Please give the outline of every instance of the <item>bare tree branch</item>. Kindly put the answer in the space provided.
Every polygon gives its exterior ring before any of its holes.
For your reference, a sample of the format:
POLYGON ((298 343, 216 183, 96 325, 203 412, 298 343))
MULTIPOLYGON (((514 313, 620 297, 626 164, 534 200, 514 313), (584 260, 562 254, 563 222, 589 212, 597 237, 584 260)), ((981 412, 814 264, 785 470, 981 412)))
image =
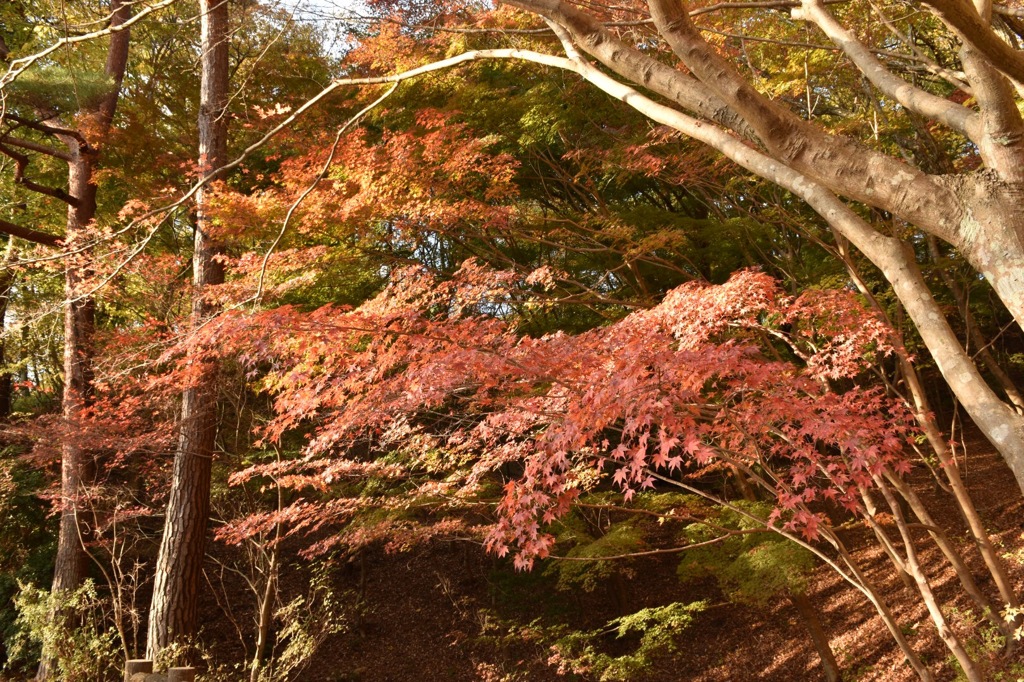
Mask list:
POLYGON ((0 232, 28 241, 46 246, 56 247, 62 244, 62 238, 57 236, 30 228, 25 227, 0 219, 0 232))
POLYGON ((989 24, 983 20, 972 4, 963 0, 924 0, 925 4, 932 8, 938 16, 960 35, 963 40, 976 48, 980 54, 995 68, 1017 81, 1024 83, 1024 52, 1014 49, 992 30, 989 24))
POLYGON ((4 144, 0 144, 0 152, 14 160, 16 164, 14 179, 16 184, 20 185, 29 190, 57 199, 76 208, 79 204, 78 200, 63 189, 42 185, 26 178, 25 174, 29 161, 28 157, 11 149, 4 144))
MULTIPOLYGON (((647 0, 659 32, 676 54, 698 79, 721 98, 754 128, 772 157, 839 194, 890 212, 950 242, 958 238, 956 220, 963 212, 940 177, 932 176, 874 149, 848 138, 830 134, 764 95, 738 73, 732 64, 703 39, 683 8, 672 0, 647 0)), ((516 0, 541 3, 548 0, 516 0)))
POLYGON ((845 28, 826 9, 821 0, 804 0, 801 8, 792 10, 794 18, 804 18, 814 23, 838 46, 857 67, 883 94, 908 108, 966 135, 977 143, 981 137, 980 118, 968 108, 932 94, 913 85, 889 71, 853 33, 845 28))
POLYGON ((35 63, 65 46, 95 39, 128 30, 131 26, 150 14, 173 4, 177 0, 161 0, 156 4, 143 8, 126 21, 113 24, 102 29, 79 35, 66 36, 39 52, 28 56, 13 60, 10 64, 7 71, 0 79, 0 96, 5 96, 4 88, 19 77, 26 70, 35 63))
POLYGON ((77 130, 56 126, 25 118, 7 111, 3 116, 0 116, 0 120, 13 121, 20 125, 45 134, 57 137, 67 137, 76 140, 79 144, 79 148, 83 150, 90 149, 88 142, 84 136, 77 130))
POLYGON ((55 148, 42 144, 13 137, 8 133, 0 138, 0 143, 32 151, 35 151, 68 162, 72 161, 72 157, 67 151, 55 148))

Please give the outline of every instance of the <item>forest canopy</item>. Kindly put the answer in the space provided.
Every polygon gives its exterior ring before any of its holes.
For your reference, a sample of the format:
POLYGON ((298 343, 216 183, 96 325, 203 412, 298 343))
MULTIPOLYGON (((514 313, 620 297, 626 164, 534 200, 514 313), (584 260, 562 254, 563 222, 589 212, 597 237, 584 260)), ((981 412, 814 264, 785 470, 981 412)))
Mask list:
POLYGON ((1024 398, 1017 387, 1024 372, 1024 5, 983 0, 649 0, 612 5, 573 0, 377 0, 363 4, 245 0, 13 0, 0 7, 0 332, 0 664, 15 679, 97 680, 170 670, 181 679, 578 679, 1012 679, 1020 675, 1024 398), (393 662, 363 663, 372 650, 391 650, 393 662), (441 635, 458 646, 458 656, 429 643, 441 635))

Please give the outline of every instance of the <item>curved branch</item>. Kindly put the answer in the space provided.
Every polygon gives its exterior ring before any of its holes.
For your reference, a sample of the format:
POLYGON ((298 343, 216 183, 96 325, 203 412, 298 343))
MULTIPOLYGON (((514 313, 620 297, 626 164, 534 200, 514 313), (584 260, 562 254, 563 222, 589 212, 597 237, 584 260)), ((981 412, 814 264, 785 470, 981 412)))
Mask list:
POLYGON ((960 35, 965 42, 977 49, 994 68, 1018 82, 1024 82, 1024 52, 1015 49, 1000 38, 982 18, 971 4, 958 0, 924 0, 925 4, 932 8, 938 16, 960 35))
MULTIPOLYGON (((940 308, 931 296, 909 248, 895 238, 880 234, 824 185, 802 173, 748 146, 720 128, 700 121, 651 100, 586 63, 544 55, 544 63, 575 72, 607 94, 626 103, 650 119, 668 126, 715 149, 740 166, 802 198, 813 209, 879 267, 903 303, 945 378, 973 419, 990 438, 1012 470, 1019 485, 1024 489, 1024 432, 1014 429, 1023 422, 987 385, 954 334, 940 308)), ((534 53, 522 53, 516 57, 533 60, 534 53)))
POLYGON ((648 0, 652 17, 660 34, 690 70, 753 127, 772 157, 833 192, 887 211, 945 240, 953 242, 957 239, 957 219, 964 211, 941 178, 930 175, 848 138, 830 134, 766 97, 748 82, 703 39, 683 8, 673 0, 648 0))
POLYGON ((72 156, 66 151, 38 143, 13 137, 8 133, 0 137, 0 143, 36 152, 56 158, 68 162, 72 162, 72 156))
POLYGON ((847 56, 862 73, 884 94, 908 109, 939 122, 967 136, 977 144, 981 134, 979 116, 968 108, 932 94, 913 85, 889 71, 875 55, 848 30, 839 23, 832 14, 828 12, 821 0, 803 0, 802 11, 794 10, 793 15, 795 19, 805 18, 817 25, 847 56))
POLYGON ((271 256, 282 240, 286 232, 292 217, 299 206, 305 199, 327 175, 342 137, 347 130, 364 116, 378 106, 394 93, 400 84, 395 83, 387 92, 359 111, 338 129, 327 159, 322 168, 313 181, 293 203, 289 208, 278 234, 264 256, 261 266, 256 292, 253 297, 255 304, 262 302, 267 267, 271 256))
POLYGON ((84 34, 64 37, 41 51, 28 56, 13 60, 10 64, 7 71, 0 79, 0 96, 4 95, 3 89, 12 82, 33 64, 65 46, 97 39, 104 36, 116 34, 128 30, 131 26, 150 14, 173 4, 177 0, 162 0, 155 4, 144 8, 125 21, 120 23, 114 22, 106 28, 84 34))
POLYGON ((508 4, 542 17, 563 27, 571 36, 574 43, 609 69, 697 115, 720 124, 749 138, 755 137, 752 128, 716 94, 693 77, 679 71, 620 41, 592 17, 560 0, 508 0, 508 4))
POLYGON ((10 120, 20 125, 42 133, 60 138, 70 138, 75 140, 79 145, 79 150, 90 150, 91 148, 85 137, 77 130, 55 126, 25 118, 7 111, 0 118, 0 120, 10 120))
POLYGON ((62 189, 42 185, 26 178, 25 173, 30 159, 26 156, 15 151, 0 142, 0 152, 14 160, 16 164, 14 177, 15 183, 24 187, 29 190, 57 199, 73 207, 78 207, 81 203, 66 191, 62 189))
POLYGON ((960 53, 965 72, 973 87, 973 92, 981 112, 982 134, 975 142, 986 165, 993 169, 1005 180, 1013 182, 1024 181, 1024 122, 1017 107, 1012 86, 1008 79, 972 46, 965 44, 960 53))

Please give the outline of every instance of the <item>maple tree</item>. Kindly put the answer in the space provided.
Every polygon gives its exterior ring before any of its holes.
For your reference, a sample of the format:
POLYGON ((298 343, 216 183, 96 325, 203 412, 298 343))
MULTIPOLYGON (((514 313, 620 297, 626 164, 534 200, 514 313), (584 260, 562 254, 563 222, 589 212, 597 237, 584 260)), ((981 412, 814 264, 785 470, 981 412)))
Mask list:
MULTIPOLYGON (((402 273, 381 295, 352 312, 327 307, 309 314, 286 306, 256 315, 225 315, 209 330, 207 353, 227 352, 250 363, 277 365, 262 382, 275 396, 276 417, 265 426, 265 437, 276 442, 308 421, 314 426, 300 460, 258 465, 233 477, 238 484, 254 476, 271 476, 282 486, 328 492, 337 481, 366 476, 406 482, 401 497, 360 496, 298 501, 279 512, 256 515, 220 532, 224 538, 242 538, 285 521, 291 533, 340 522, 367 508, 408 506, 411 499, 442 499, 445 506, 476 499, 501 471, 521 471, 504 485, 497 524, 488 530, 486 544, 501 556, 512 550, 521 569, 549 553, 555 538, 542 527, 565 513, 581 493, 609 480, 622 489, 626 503, 641 489, 669 484, 733 508, 717 496, 688 482, 700 472, 730 466, 770 493, 776 508, 767 518, 753 519, 810 548, 871 599, 922 679, 931 675, 908 645, 884 603, 813 503, 825 501, 866 516, 887 548, 893 544, 877 524, 868 489, 880 488, 894 513, 900 514, 891 487, 907 495, 898 475, 909 468, 904 452, 913 419, 903 406, 870 389, 830 390, 827 381, 859 375, 867 352, 883 355, 893 351, 889 328, 857 307, 847 293, 819 292, 788 300, 763 274, 741 273, 722 286, 683 285, 653 309, 634 313, 613 325, 574 335, 523 336, 497 315, 507 298, 551 282, 552 272, 542 269, 524 280, 467 263, 450 283, 413 271, 402 273), (839 554, 835 560, 811 543, 823 539, 839 554), (223 338, 245 339, 240 347, 222 343, 223 338), (372 455, 400 452, 400 459, 372 455)), ((920 591, 945 642, 971 678, 980 679, 976 664, 949 629, 917 561, 914 540, 903 534, 906 556, 891 555, 920 591)), ((313 548, 320 552, 341 540, 356 544, 401 531, 386 524, 378 530, 360 525, 313 548)), ((968 592, 987 604, 968 573, 958 572, 968 592)), ((459 528, 446 518, 426 534, 447 533, 459 528)))
MULTIPOLYGON (((826 4, 780 5, 822 32, 846 57, 851 80, 866 77, 892 115, 929 120, 948 134, 968 140, 975 156, 951 177, 934 175, 874 144, 877 128, 864 140, 856 140, 836 116, 814 116, 813 100, 842 103, 851 99, 839 86, 814 88, 806 76, 807 97, 790 105, 783 99, 772 99, 740 71, 744 56, 706 41, 696 23, 721 14, 726 28, 739 8, 710 6, 692 11, 662 1, 604 12, 560 2, 514 2, 508 4, 546 22, 565 57, 544 49, 489 47, 489 35, 501 41, 504 20, 512 32, 522 28, 504 7, 477 15, 456 6, 414 7, 407 18, 399 5, 380 4, 379 41, 366 51, 370 74, 380 70, 382 48, 420 54, 419 64, 453 41, 423 28, 425 12, 437 26, 462 26, 471 15, 481 27, 472 46, 465 37, 456 41, 461 54, 402 73, 376 77, 385 82, 478 59, 514 59, 571 72, 655 121, 711 147, 750 172, 797 195, 879 268, 896 292, 957 398, 1021 478, 1020 453, 1024 451, 1019 416, 992 391, 957 340, 920 273, 920 268, 900 234, 879 228, 838 199, 843 197, 885 213, 897 222, 897 230, 921 231, 949 242, 987 280, 1008 310, 1020 322, 1019 221, 1014 205, 1019 131, 1022 125, 1011 83, 1019 56, 1001 39, 993 25, 1013 11, 993 14, 990 4, 974 10, 965 3, 924 3, 928 11, 893 24, 883 8, 876 8, 886 33, 893 33, 909 58, 873 47, 874 34, 859 38, 851 29, 863 21, 857 13, 836 17, 826 4), (942 66, 950 55, 937 49, 924 52, 904 37, 942 32, 942 21, 965 71, 958 73, 942 66), (977 111, 943 95, 951 85, 975 96, 977 111), (666 64, 649 45, 666 44, 685 70, 666 64), (906 60, 935 76, 929 80, 907 80, 906 60), (393 24, 409 20, 423 33, 404 34, 393 24), (614 76, 587 60, 592 57, 614 76)), ((763 26, 780 29, 782 36, 767 39, 797 48, 786 34, 800 29, 788 19, 773 23, 778 7, 750 7, 763 26)), ((371 78, 338 80, 332 86, 375 81, 371 78)), ((916 135, 934 141, 931 132, 919 126, 916 135)), ((894 135, 893 146, 899 151, 900 136, 894 135)))

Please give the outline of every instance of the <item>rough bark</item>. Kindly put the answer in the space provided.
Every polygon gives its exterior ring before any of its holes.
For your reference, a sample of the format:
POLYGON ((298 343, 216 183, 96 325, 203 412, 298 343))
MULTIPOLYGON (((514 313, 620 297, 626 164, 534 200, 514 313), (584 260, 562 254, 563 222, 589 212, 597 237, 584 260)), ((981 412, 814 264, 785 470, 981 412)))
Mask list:
MULTIPOLYGON (((162 649, 175 642, 188 643, 196 634, 199 591, 209 513, 210 476, 217 422, 215 366, 201 366, 196 373, 195 382, 183 391, 181 423, 163 535, 157 561, 148 631, 147 656, 155 660, 162 649)), ((204 179, 214 175, 227 159, 226 149, 228 86, 228 5, 226 0, 201 0, 202 30, 202 74, 199 121, 199 168, 204 179)), ((209 213, 208 190, 205 186, 196 193, 196 225, 194 242, 192 323, 195 328, 215 312, 205 299, 208 287, 223 282, 223 268, 214 258, 220 252, 210 234, 212 223, 209 213)))
MULTIPOLYGON (((88 510, 85 501, 86 490, 93 481, 96 462, 73 435, 92 399, 92 342, 95 320, 95 305, 92 297, 84 292, 82 285, 88 274, 75 259, 69 259, 65 268, 64 346, 63 364, 64 374, 63 417, 67 434, 62 445, 61 478, 61 516, 52 592, 57 593, 76 589, 84 579, 87 557, 82 544, 89 530, 84 516, 88 510)), ((97 103, 94 109, 80 112, 79 118, 90 131, 92 143, 88 145, 81 135, 60 136, 69 149, 68 194, 75 199, 68 208, 64 242, 74 242, 95 218, 97 189, 94 177, 97 152, 106 138, 113 120, 128 59, 129 31, 125 30, 112 34, 104 71, 113 82, 110 92, 97 103)), ((117 27, 131 17, 131 5, 118 0, 111 0, 111 24, 117 27)), ((48 679, 54 671, 54 661, 44 653, 37 674, 38 681, 48 679)))
POLYGON ((959 191, 962 201, 967 208, 961 220, 959 238, 953 243, 977 271, 987 279, 1018 324, 1024 326, 1024 214, 1019 208, 1024 200, 1024 184, 1012 185, 1001 181, 991 173, 983 172, 966 179, 959 191))
POLYGON ((12 378, 10 373, 3 370, 7 363, 5 349, 6 315, 15 278, 13 271, 8 268, 14 256, 14 249, 13 240, 9 240, 2 265, 0 265, 0 420, 10 415, 12 407, 12 378))

